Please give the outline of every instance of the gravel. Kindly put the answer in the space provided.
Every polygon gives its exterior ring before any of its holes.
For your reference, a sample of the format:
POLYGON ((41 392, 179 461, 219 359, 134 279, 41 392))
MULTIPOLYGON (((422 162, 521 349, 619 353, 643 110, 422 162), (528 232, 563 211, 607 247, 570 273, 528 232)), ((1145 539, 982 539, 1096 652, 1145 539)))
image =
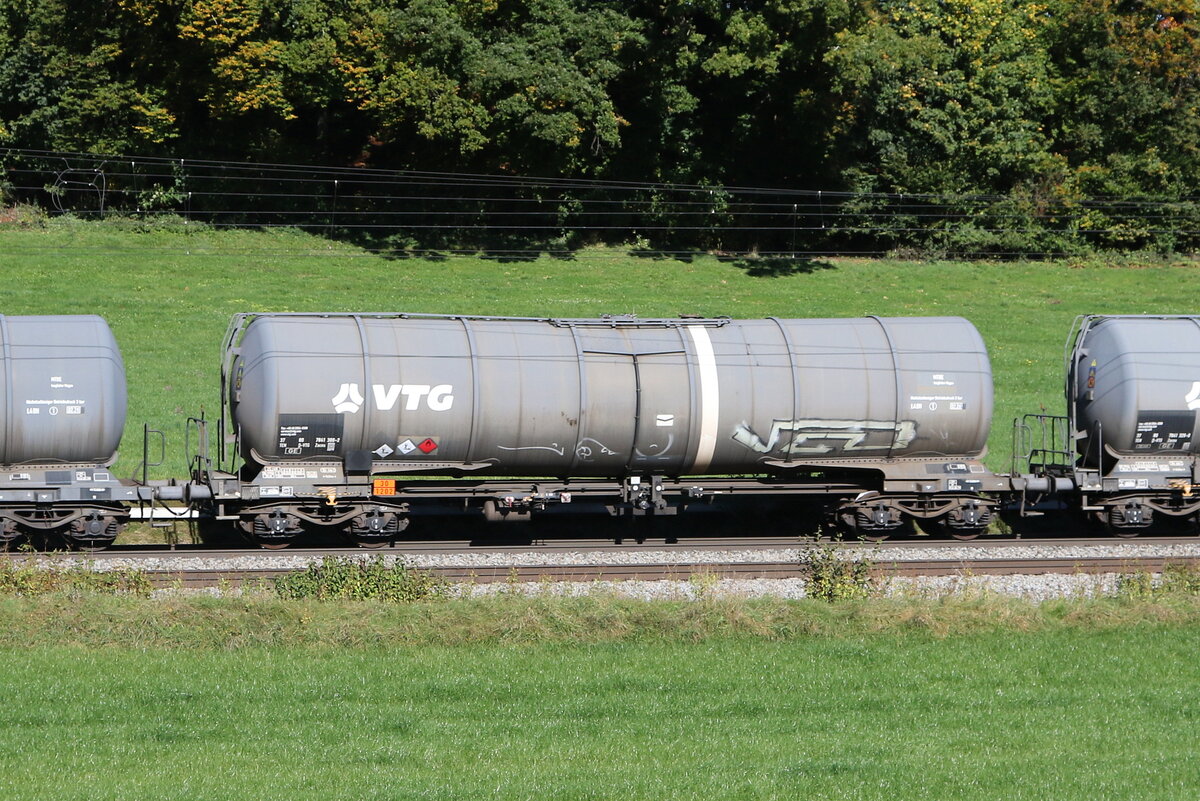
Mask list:
MULTIPOLYGON (((807 549, 797 547, 772 549, 677 549, 647 550, 619 548, 580 551, 540 550, 473 551, 434 554, 346 551, 344 558, 367 561, 379 558, 387 562, 405 562, 417 567, 504 568, 514 566, 597 565, 688 565, 693 564, 787 562, 800 560, 807 549)), ((625 580, 621 581, 461 583, 456 590, 463 596, 482 597, 501 593, 566 596, 606 594, 645 599, 696 599, 702 597, 757 597, 804 598, 806 585, 803 579, 721 579, 699 576, 689 580, 625 580)), ((990 545, 982 543, 953 547, 849 545, 842 550, 846 558, 866 558, 877 563, 936 560, 948 562, 993 559, 1059 559, 1161 557, 1173 558, 1200 557, 1200 541, 1172 544, 1115 542, 1109 545, 990 545)), ((1115 593, 1119 574, 1071 574, 1049 573, 1038 575, 969 575, 889 578, 884 591, 886 595, 934 597, 988 593, 1040 601, 1059 598, 1093 597, 1115 593)), ((127 568, 176 571, 195 570, 228 571, 282 568, 300 569, 321 558, 310 554, 249 552, 240 555, 215 558, 189 556, 123 557, 119 555, 58 556, 42 561, 59 565, 86 563, 96 570, 127 568)))
MULTIPOLYGON (((340 557, 362 561, 406 562, 416 567, 502 568, 526 566, 588 565, 660 565, 781 563, 799 561, 809 549, 799 547, 770 549, 684 549, 644 550, 626 547, 575 551, 543 550, 468 551, 427 554, 404 552, 346 550, 340 557)), ((1173 544, 1116 542, 1110 545, 998 545, 976 544, 958 547, 942 547, 854 545, 841 548, 845 558, 865 558, 877 563, 936 560, 950 562, 981 560, 1123 558, 1154 557, 1175 558, 1200 557, 1200 540, 1173 544)), ((322 556, 302 553, 249 551, 244 554, 223 557, 171 556, 131 558, 113 554, 55 556, 41 561, 63 565, 87 563, 97 570, 137 567, 148 570, 221 570, 300 569, 320 560, 322 556)))
MULTIPOLYGON (((557 596, 576 597, 597 594, 649 600, 698 600, 703 597, 770 597, 797 599, 806 597, 806 583, 802 578, 786 579, 724 579, 711 582, 668 580, 649 581, 539 582, 464 584, 458 590, 461 597, 484 597, 500 594, 518 594, 533 597, 557 596)), ((936 598, 992 594, 1038 601, 1057 599, 1098 597, 1115 593, 1119 578, 1118 574, 1042 574, 1038 575, 906 577, 890 579, 884 589, 884 597, 901 598, 907 597, 936 598)))

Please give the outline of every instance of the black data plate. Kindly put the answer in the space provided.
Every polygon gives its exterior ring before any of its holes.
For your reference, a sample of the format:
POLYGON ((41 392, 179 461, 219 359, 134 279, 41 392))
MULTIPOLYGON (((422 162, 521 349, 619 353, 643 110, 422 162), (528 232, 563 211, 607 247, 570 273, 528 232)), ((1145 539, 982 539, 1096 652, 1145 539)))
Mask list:
POLYGON ((344 421, 343 414, 280 414, 279 419, 278 446, 280 455, 287 457, 303 457, 323 455, 337 455, 341 453, 344 421))
POLYGON ((1190 445, 1195 425, 1195 411, 1188 411, 1172 410, 1168 411, 1140 411, 1133 446, 1135 450, 1184 450, 1190 445))

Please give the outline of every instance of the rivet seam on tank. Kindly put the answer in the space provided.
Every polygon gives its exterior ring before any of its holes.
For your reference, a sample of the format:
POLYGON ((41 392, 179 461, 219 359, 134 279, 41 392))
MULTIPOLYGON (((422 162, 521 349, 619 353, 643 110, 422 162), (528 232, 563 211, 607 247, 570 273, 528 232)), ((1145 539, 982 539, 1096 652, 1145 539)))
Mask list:
POLYGON ((700 405, 700 432, 698 448, 691 472, 697 474, 705 472, 710 466, 716 448, 719 411, 719 383, 718 374, 713 346, 707 329, 700 326, 687 326, 695 345, 698 364, 700 405))

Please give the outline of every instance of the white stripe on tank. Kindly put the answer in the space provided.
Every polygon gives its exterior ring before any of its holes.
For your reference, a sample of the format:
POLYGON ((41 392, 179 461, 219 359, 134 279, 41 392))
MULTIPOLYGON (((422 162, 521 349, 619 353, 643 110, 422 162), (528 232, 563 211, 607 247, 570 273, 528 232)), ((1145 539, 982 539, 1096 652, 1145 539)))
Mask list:
POLYGON ((719 411, 719 391, 718 374, 713 346, 707 328, 702 326, 687 326, 694 342, 699 370, 700 416, 698 449, 690 472, 697 474, 704 473, 709 469, 716 448, 719 411))

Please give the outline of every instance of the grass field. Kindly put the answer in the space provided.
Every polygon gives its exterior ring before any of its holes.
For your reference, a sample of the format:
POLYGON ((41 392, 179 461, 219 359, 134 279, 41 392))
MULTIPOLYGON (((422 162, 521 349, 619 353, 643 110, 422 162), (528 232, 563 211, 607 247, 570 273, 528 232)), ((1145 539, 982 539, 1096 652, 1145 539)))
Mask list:
POLYGON ((142 422, 168 432, 173 460, 159 474, 180 474, 184 418, 204 408, 211 417, 219 411, 218 380, 222 338, 232 313, 279 311, 396 311, 498 315, 577 317, 630 313, 650 317, 692 314, 746 318, 850 316, 964 315, 980 329, 991 351, 997 398, 988 462, 997 470, 1008 469, 1013 417, 1028 412, 1062 410, 1063 346, 1073 319, 1083 313, 1174 313, 1199 311, 1200 271, 1195 263, 917 263, 869 260, 787 261, 728 261, 709 256, 658 259, 613 249, 579 251, 571 259, 544 257, 520 262, 454 255, 443 259, 390 258, 296 232, 218 232, 202 229, 139 230, 136 224, 104 226, 57 218, 41 229, 0 228, 0 267, 6 279, 1 314, 100 313, 109 320, 123 349, 130 385, 129 425, 119 470, 128 475, 139 461, 142 422))
MULTIPOLYGON (((1194 758, 1199 676, 1200 610, 1194 597, 1161 604, 1119 600, 1033 605, 1002 601, 817 603, 712 601, 667 604, 512 599, 398 605, 221 599, 156 601, 72 593, 0 601, 0 797, 15 799, 728 799, 1186 799, 1200 795, 1200 768, 1194 758)), ((253 311, 396 311, 576 317, 602 314, 767 316, 966 315, 989 343, 998 392, 990 464, 1007 468, 1011 419, 1022 412, 1061 409, 1062 347, 1076 314, 1196 312, 1200 272, 1190 263, 966 264, 842 260, 772 263, 646 258, 618 250, 586 250, 571 258, 505 262, 483 258, 390 259, 302 234, 152 230, 55 220, 45 227, 0 229, 4 314, 97 313, 109 318, 124 351, 132 391, 123 472, 133 471, 142 420, 169 433, 172 459, 159 475, 180 473, 184 418, 202 407, 215 414, 221 339, 231 313, 253 311)))
POLYGON ((260 650, 222 651, 0 650, 0 794, 10 799, 355 799, 1001 799, 1192 798, 1200 784, 1200 764, 1194 759, 1200 629, 1145 626, 1128 631, 1009 634, 935 639, 921 635, 763 642, 397 649, 354 651, 260 650))

